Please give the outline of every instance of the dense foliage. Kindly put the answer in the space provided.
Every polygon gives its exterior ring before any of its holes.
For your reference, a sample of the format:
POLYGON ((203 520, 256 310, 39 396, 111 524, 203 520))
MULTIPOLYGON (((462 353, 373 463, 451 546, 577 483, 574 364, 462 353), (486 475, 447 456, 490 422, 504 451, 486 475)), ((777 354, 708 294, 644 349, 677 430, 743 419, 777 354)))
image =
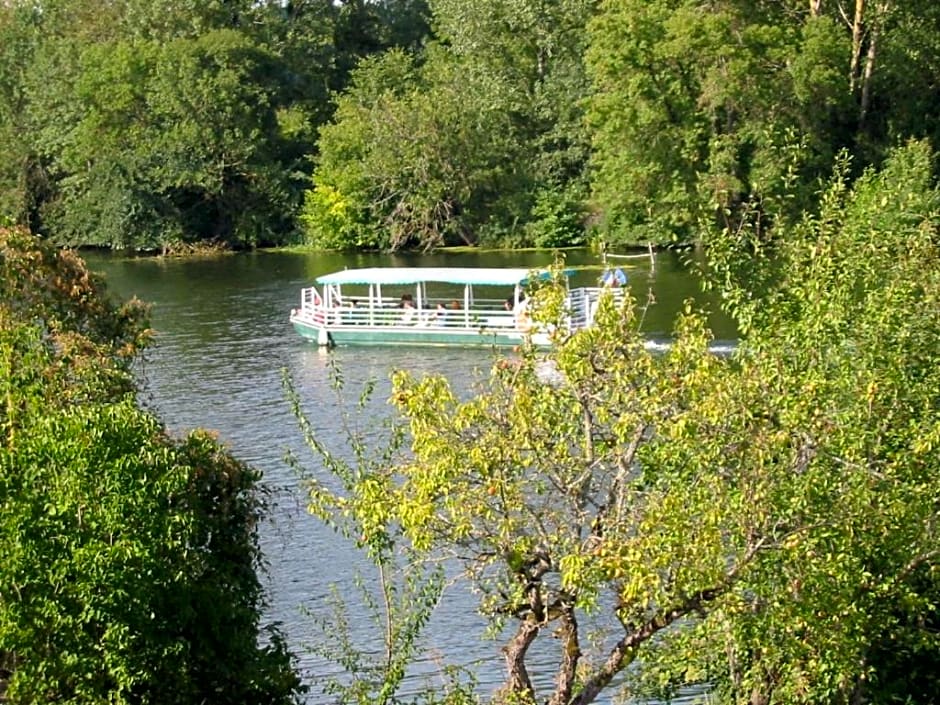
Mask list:
POLYGON ((195 431, 180 441, 168 437, 158 419, 137 407, 130 364, 148 337, 145 308, 135 302, 119 307, 110 303, 100 282, 70 252, 55 252, 21 229, 0 228, 0 552, 4 557, 0 580, 0 697, 13 704, 64 701, 76 703, 293 703, 299 683, 279 633, 258 634, 264 596, 257 572, 261 563, 256 528, 265 506, 258 473, 235 459, 209 434, 195 431))
POLYGON ((923 102, 940 55, 936 32, 940 15, 934 2, 857 1, 848 16, 844 4, 826 1, 742 2, 729 0, 709 4, 692 0, 607 0, 592 23, 588 63, 594 84, 589 113, 594 139, 592 187, 612 239, 692 240, 700 223, 727 217, 736 219, 741 209, 759 209, 763 226, 794 222, 811 203, 819 178, 827 178, 841 149, 852 152, 856 169, 881 162, 886 150, 909 137, 925 137, 938 144, 938 106, 923 102))
POLYGON ((335 247, 429 248, 446 244, 534 244, 548 246, 583 242, 581 218, 585 190, 584 171, 588 149, 579 106, 587 84, 582 63, 586 22, 593 4, 582 0, 542 3, 528 1, 463 3, 441 0, 431 4, 438 39, 417 56, 393 52, 363 63, 339 101, 333 122, 322 129, 313 189, 307 196, 304 218, 311 240, 317 245, 335 247))
MULTIPOLYGON (((769 251, 750 222, 712 237, 712 278, 747 332, 732 356, 716 356, 702 315, 689 310, 678 322, 673 346, 663 354, 647 350, 631 302, 602 301, 596 327, 559 340, 547 358, 524 349, 518 361, 497 364, 483 387, 468 399, 459 399, 443 376, 394 375, 392 400, 409 432, 411 452, 390 462, 339 466, 336 480, 311 483, 312 509, 349 533, 379 564, 394 552, 416 565, 448 559, 481 596, 480 608, 505 637, 506 681, 497 702, 586 705, 608 690, 665 698, 688 686, 709 689, 725 703, 786 703, 927 702, 935 691, 940 645, 936 639, 940 527, 936 498, 940 492, 940 194, 933 184, 931 150, 914 142, 850 186, 847 163, 820 196, 817 211, 787 230, 785 242, 769 251), (556 670, 550 684, 529 676, 537 641, 540 669, 554 653, 556 670), (756 263, 760 282, 743 266, 756 263)), ((533 317, 546 323, 558 319, 560 297, 550 288, 532 295, 533 317)))
POLYGON ((308 155, 315 150, 316 127, 330 115, 330 94, 341 86, 356 59, 393 45, 413 46, 428 29, 423 3, 409 0, 382 3, 313 1, 292 3, 251 1, 188 3, 123 0, 106 5, 81 0, 15 1, 0 7, 0 211, 61 243, 168 250, 204 243, 240 246, 291 241, 296 232, 296 218, 306 180, 308 155))
POLYGON ((758 212, 762 231, 796 224, 844 149, 852 156, 853 176, 882 163, 888 150, 913 137, 939 144, 940 122, 936 86, 940 57, 940 8, 931 0, 859 0, 850 4, 819 0, 616 0, 486 1, 425 0, 174 3, 122 0, 103 7, 88 0, 17 0, 0 5, 0 211, 61 243, 172 250, 207 243, 241 247, 304 241, 320 247, 394 249, 459 244, 563 246, 602 240, 613 244, 695 242, 705 229, 758 212))

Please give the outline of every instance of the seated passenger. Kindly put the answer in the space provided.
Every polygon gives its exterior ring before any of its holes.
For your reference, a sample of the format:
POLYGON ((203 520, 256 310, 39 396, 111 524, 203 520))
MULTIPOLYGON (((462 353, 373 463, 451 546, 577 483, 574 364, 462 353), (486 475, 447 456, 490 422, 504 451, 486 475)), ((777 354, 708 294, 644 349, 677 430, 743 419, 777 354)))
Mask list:
POLYGON ((401 318, 401 323, 406 324, 411 324, 416 322, 417 311, 414 305, 412 294, 407 293, 402 295, 399 307, 403 309, 403 312, 401 318))
POLYGON ((428 318, 428 324, 438 326, 442 326, 447 324, 448 309, 443 302, 439 302, 436 306, 434 311, 428 318))
POLYGON ((611 288, 615 288, 627 285, 627 277, 621 268, 616 268, 613 270, 606 270, 601 280, 603 286, 611 288))
POLYGON ((532 323, 528 313, 528 302, 524 294, 520 294, 519 300, 513 310, 514 321, 516 328, 523 332, 527 332, 531 329, 532 323))

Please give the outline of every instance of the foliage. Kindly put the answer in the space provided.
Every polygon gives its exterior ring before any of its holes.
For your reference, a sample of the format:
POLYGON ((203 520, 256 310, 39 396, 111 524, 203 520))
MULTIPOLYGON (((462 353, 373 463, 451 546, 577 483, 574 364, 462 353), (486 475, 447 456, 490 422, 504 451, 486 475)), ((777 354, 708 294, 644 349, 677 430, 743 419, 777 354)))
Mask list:
POLYGON ((764 234, 796 224, 847 149, 856 176, 908 138, 940 140, 940 121, 934 81, 940 61, 940 11, 933 0, 858 0, 851 11, 834 2, 701 0, 533 0, 233 1, 51 0, 0 4, 0 209, 33 230, 67 243, 163 250, 206 241, 240 247, 291 242, 302 236, 317 246, 341 249, 425 248, 454 243, 493 245, 578 244, 595 225, 604 241, 622 244, 696 242, 703 228, 751 220, 764 234), (546 211, 565 216, 559 229, 546 211))
POLYGON ((456 241, 474 241, 473 225, 487 211, 485 203, 499 193, 500 174, 497 165, 511 156, 511 146, 504 142, 506 116, 501 106, 468 99, 467 91, 488 83, 488 77, 467 75, 461 68, 439 61, 417 66, 408 55, 393 52, 360 67, 354 74, 351 90, 338 101, 335 123, 321 129, 321 155, 314 175, 315 187, 307 196, 305 218, 313 245, 344 248, 370 246, 391 250, 409 246, 428 248, 456 241))
MULTIPOLYGON (((383 525, 364 521, 363 512, 347 507, 321 478, 323 474, 306 471, 297 456, 288 455, 288 462, 309 487, 311 512, 366 553, 379 585, 375 589, 357 574, 358 601, 343 596, 335 585, 330 603, 331 611, 316 617, 324 638, 314 651, 340 667, 342 676, 326 678, 322 689, 338 703, 353 705, 393 705, 405 702, 402 692, 407 670, 420 653, 422 632, 440 599, 444 585, 444 571, 440 565, 428 567, 415 552, 396 542, 383 525), (350 614, 367 617, 374 630, 382 635, 382 649, 376 649, 374 638, 360 648, 348 621, 350 614)), ((381 480, 387 467, 401 451, 402 428, 388 425, 366 432, 354 427, 351 415, 344 409, 341 414, 352 456, 348 461, 343 454, 335 454, 319 440, 303 410, 301 399, 286 372, 283 383, 308 448, 345 493, 352 494, 360 486, 369 485, 372 491, 381 491, 381 480)), ((421 692, 414 701, 423 705, 468 705, 474 701, 459 669, 443 666, 438 675, 442 682, 421 692)), ((337 394, 337 405, 342 409, 344 381, 340 370, 331 368, 332 387, 337 394)), ((361 394, 357 410, 361 412, 373 393, 373 383, 368 383, 361 394)))
POLYGON ((205 241, 239 247, 292 240, 318 126, 331 115, 330 92, 344 87, 347 72, 361 52, 374 53, 398 42, 414 46, 427 29, 422 2, 358 3, 303 2, 148 2, 124 0, 103 6, 83 0, 56 0, 36 6, 17 2, 0 6, 0 157, 0 208, 31 228, 68 244, 163 249, 205 241), (375 42, 354 40, 356 15, 376 11, 375 42))
MULTIPOLYGON (((290 187, 276 159, 277 125, 270 88, 263 84, 276 59, 233 30, 218 30, 195 38, 161 43, 141 41, 108 43, 83 48, 65 78, 69 83, 50 90, 47 84, 30 86, 32 108, 45 112, 48 101, 62 101, 57 89, 67 91, 66 102, 72 112, 63 122, 42 122, 37 128, 38 142, 58 176, 59 197, 45 205, 44 221, 62 243, 87 243, 147 249, 199 239, 245 245, 273 237, 273 229, 284 228, 280 214, 288 207, 290 187)), ((73 50, 70 43, 60 47, 47 42, 37 68, 60 62, 73 50)))
POLYGON ((891 146, 908 137, 935 136, 936 103, 924 104, 924 66, 935 63, 940 47, 935 40, 938 16, 934 3, 858 2, 858 16, 846 17, 838 3, 747 3, 730 0, 706 4, 693 0, 608 0, 591 26, 587 61, 593 85, 588 111, 593 136, 592 185, 610 242, 697 240, 701 225, 728 222, 733 228, 746 213, 758 213, 761 230, 793 224, 812 205, 818 182, 827 178, 841 149, 848 149, 856 158, 857 168, 880 163, 891 146), (909 120, 911 109, 926 119, 909 120))
MULTIPOLYGON (((791 231, 775 257, 782 277, 769 296, 754 304, 745 303, 747 284, 728 276, 726 286, 756 332, 749 344, 756 356, 786 375, 789 386, 772 407, 777 424, 799 422, 810 473, 816 474, 801 501, 790 504, 793 511, 818 516, 818 525, 786 546, 781 559, 762 568, 750 599, 721 614, 730 662, 723 665, 729 687, 743 694, 750 686, 783 701, 811 702, 825 695, 847 702, 859 696, 883 703, 908 673, 936 660, 940 653, 930 625, 936 620, 935 574, 937 567, 935 509, 927 498, 936 492, 938 412, 935 339, 940 321, 935 303, 940 292, 937 270, 940 197, 932 183, 933 156, 927 144, 915 143, 894 153, 880 172, 870 170, 850 188, 843 179, 835 179, 822 198, 821 212, 791 231)), ((905 695, 919 699, 914 681, 905 695)))
POLYGON ((178 444, 165 437, 158 422, 128 401, 115 404, 94 404, 38 414, 22 426, 14 441, 0 448, 0 482, 5 500, 0 515, 0 541, 5 556, 0 607, 0 661, 9 678, 6 696, 11 703, 46 702, 50 699, 92 703, 103 702, 291 702, 298 685, 283 643, 276 638, 263 648, 256 645, 261 588, 255 571, 259 558, 255 530, 260 510, 254 486, 259 476, 232 458, 208 435, 196 432, 178 444))
MULTIPOLYGON (((787 233, 765 296, 748 297, 736 263, 743 229, 713 236, 714 275, 747 326, 739 349, 728 358, 713 354, 703 315, 685 312, 668 352, 652 353, 639 333, 632 301, 601 300, 597 326, 564 338, 544 357, 529 349, 496 365, 484 387, 465 400, 457 397, 444 377, 394 373, 392 402, 408 426, 411 455, 344 471, 339 485, 315 485, 310 496, 318 513, 361 530, 365 548, 406 545, 429 561, 452 560, 481 597, 480 607, 496 627, 507 624, 506 679, 499 702, 590 703, 611 688, 669 697, 681 685, 706 685, 732 702, 877 702, 904 691, 899 673, 922 658, 934 663, 940 651, 930 628, 936 620, 938 417, 938 194, 931 184, 931 153, 917 143, 893 155, 883 172, 868 172, 852 189, 839 179, 822 196, 818 212, 787 233), (552 635, 540 654, 555 653, 555 675, 547 693, 529 676, 529 650, 552 635), (592 647, 586 638, 588 625, 602 632, 592 647)), ((534 318, 550 322, 562 314, 558 292, 548 287, 530 296, 534 318)))
POLYGON ((137 407, 129 365, 149 337, 144 306, 134 301, 119 307, 109 301, 103 286, 73 253, 54 250, 19 228, 0 230, 0 545, 5 565, 0 577, 0 691, 9 703, 69 702, 96 703, 294 702, 300 689, 288 652, 276 628, 270 630, 263 644, 257 643, 264 597, 258 574, 260 564, 257 525, 266 507, 258 473, 233 458, 210 434, 195 431, 179 442, 168 437, 157 419, 137 407))
MULTIPOLYGON (((47 352, 45 357, 37 358, 30 364, 12 364, 14 349, 6 348, 8 374, 3 381, 10 394, 16 393, 21 375, 40 380, 45 404, 56 405, 113 398, 133 390, 131 365, 135 355, 150 341, 150 331, 147 325, 147 307, 135 299, 119 306, 109 300, 100 279, 86 269, 81 259, 68 250, 56 250, 20 228, 0 226, 0 331, 12 334, 15 339, 23 335, 22 325, 36 325, 41 334, 37 342, 47 352)), ((13 426, 13 407, 9 403, 1 418, 6 426, 13 426)))
POLYGON ((583 167, 587 157, 587 138, 581 123, 580 99, 584 90, 581 51, 590 4, 574 0, 561 3, 453 3, 442 0, 431 4, 432 19, 439 40, 415 55, 395 51, 362 63, 354 73, 349 89, 339 97, 334 121, 321 130, 313 188, 307 194, 304 216, 309 241, 318 246, 345 249, 371 246, 391 250, 407 247, 430 248, 447 244, 532 244, 534 238, 572 245, 584 236, 582 226, 571 217, 562 229, 547 220, 533 227, 554 232, 549 236, 520 227, 533 218, 533 208, 565 210, 564 218, 581 210, 580 205, 566 203, 583 185, 583 167))
POLYGON ((586 244, 583 207, 583 198, 578 198, 576 194, 564 193, 548 190, 537 192, 531 214, 533 219, 527 226, 530 241, 537 247, 550 248, 577 246, 586 244))

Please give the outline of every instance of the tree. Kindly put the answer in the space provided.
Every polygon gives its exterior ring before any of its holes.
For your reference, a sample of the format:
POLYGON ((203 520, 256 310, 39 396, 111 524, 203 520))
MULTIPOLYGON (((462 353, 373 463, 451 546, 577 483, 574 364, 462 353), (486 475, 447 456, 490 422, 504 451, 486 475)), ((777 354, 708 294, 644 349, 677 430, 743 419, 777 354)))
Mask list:
MULTIPOLYGON (((105 295, 102 280, 87 269, 75 253, 43 245, 23 228, 0 227, 0 329, 18 339, 23 335, 34 338, 42 354, 19 366, 8 356, 4 381, 8 396, 17 394, 19 374, 41 383, 42 403, 54 406, 118 398, 133 391, 134 385, 131 366, 135 357, 150 341, 146 306, 135 299, 120 305, 115 304, 105 295), (26 335, 31 327, 36 329, 35 335, 26 335)), ((2 415, 5 426, 15 428, 12 411, 16 406, 8 403, 6 413, 2 415)), ((16 348, 11 348, 7 355, 13 355, 16 348)))
POLYGON ((524 244, 563 245, 584 242, 583 171, 588 151, 586 134, 581 123, 581 104, 586 84, 581 60, 587 19, 594 5, 578 0, 561 2, 455 3, 442 0, 430 4, 436 40, 419 53, 392 52, 365 62, 354 72, 349 90, 339 99, 334 122, 321 130, 320 153, 304 213, 309 241, 325 247, 433 247, 445 244, 524 244))
POLYGON ((23 88, 23 76, 28 70, 37 41, 36 27, 39 23, 39 14, 36 9, 17 3, 10 7, 0 8, 0 214, 12 217, 24 224, 34 223, 46 188, 46 177, 38 158, 27 137, 28 114, 23 88))
MULTIPOLYGON (((820 215, 807 217, 776 252, 757 251, 758 270, 777 272, 780 278, 768 286, 769 296, 758 295, 749 283, 729 276, 724 280, 742 320, 761 333, 756 337, 768 364, 784 365, 790 379, 787 395, 774 404, 778 418, 801 417, 809 472, 818 473, 795 510, 817 516, 818 525, 790 542, 781 558, 757 573, 752 600, 735 615, 722 614, 729 662, 721 665, 730 689, 762 696, 757 701, 810 701, 828 691, 845 702, 869 698, 874 702, 888 702, 892 687, 915 700, 924 697, 915 680, 904 689, 902 673, 917 673, 920 664, 935 663, 939 653, 928 626, 936 620, 936 565, 935 508, 924 499, 932 492, 937 462, 937 386, 934 338, 940 318, 934 305, 940 289, 936 273, 940 197, 933 183, 933 154, 926 143, 913 143, 895 152, 880 172, 869 169, 850 189, 845 164, 821 200, 820 215), (748 292, 755 294, 755 303, 745 302, 748 292), (771 269, 770 258, 783 264, 771 269)), ((714 263, 726 275, 738 269, 726 259, 714 263)), ((715 244, 718 251, 731 252, 726 242, 715 244)))
POLYGON ((148 336, 144 307, 135 302, 119 307, 108 300, 103 287, 74 254, 55 251, 21 229, 0 228, 0 490, 0 549, 6 556, 0 586, 0 689, 11 704, 65 700, 78 703, 294 702, 301 689, 287 650, 276 628, 259 644, 264 593, 258 576, 261 560, 256 527, 266 508, 259 473, 233 458, 211 434, 197 430, 181 440, 170 439, 157 418, 137 408, 130 365, 148 336))
MULTIPOLYGON (((406 247, 428 248, 458 242, 473 244, 478 241, 477 229, 507 201, 500 186, 511 184, 514 175, 501 166, 517 159, 519 146, 513 141, 511 121, 499 99, 485 100, 491 79, 441 57, 418 66, 410 56, 394 51, 362 65, 354 75, 351 90, 339 99, 334 123, 324 127, 320 134, 321 153, 314 175, 315 186, 307 195, 304 216, 310 241, 321 247, 398 249, 406 247)), ((430 57, 439 57, 439 51, 429 51, 430 57)))
POLYGON ((114 702, 198 703, 293 702, 299 684, 283 642, 278 637, 259 647, 259 609, 263 595, 256 571, 259 559, 256 528, 261 508, 256 486, 260 476, 231 457, 209 434, 196 432, 183 441, 170 441, 156 419, 127 402, 76 406, 24 420, 14 440, 0 447, 0 484, 5 500, 0 516, 0 540, 5 556, 0 607, 0 662, 9 703, 35 703, 58 699, 79 703, 114 702))
MULTIPOLYGON (((44 221, 60 243, 153 249, 198 241, 211 241, 242 245, 278 239, 289 226, 291 186, 278 161, 279 125, 267 77, 277 60, 234 30, 217 30, 193 39, 178 39, 164 43, 141 41, 84 46, 77 57, 78 67, 69 69, 70 84, 60 86, 71 114, 60 121, 41 120, 37 138, 57 176, 58 198, 46 204, 44 221)), ((46 116, 45 103, 63 100, 57 90, 34 85, 31 107, 46 116)), ((49 60, 61 61, 65 58, 54 50, 49 60)))
MULTIPOLYGON (((496 625, 512 625, 504 650, 507 672, 500 702, 589 703, 613 687, 668 695, 677 685, 708 684, 735 702, 848 702, 884 696, 901 681, 887 652, 934 660, 940 654, 927 626, 937 621, 932 576, 937 560, 938 375, 936 341, 940 330, 937 192, 931 184, 931 153, 925 145, 915 144, 897 153, 882 172, 870 172, 853 187, 837 178, 821 199, 820 211, 789 233, 778 265, 756 293, 741 275, 742 245, 765 246, 755 229, 727 231, 710 239, 716 279, 746 330, 736 354, 724 358, 711 352, 703 317, 689 311, 679 321, 673 346, 663 354, 647 351, 629 300, 621 307, 604 298, 595 327, 562 339, 545 358, 525 348, 518 360, 498 362, 481 389, 466 400, 457 397, 444 377, 394 374, 392 400, 410 434, 411 457, 311 486, 313 506, 356 527, 365 546, 407 547, 430 560, 450 559, 463 568, 463 577, 482 594, 480 608, 496 625), (556 658, 553 685, 540 693, 528 670, 531 645, 551 634, 556 658), (603 631, 589 646, 587 624, 603 631)), ((546 325, 562 315, 560 292, 550 287, 532 294, 533 317, 546 325)))
POLYGON ((65 243, 156 249, 206 241, 244 247, 262 242, 279 243, 293 238, 308 155, 314 147, 316 127, 330 115, 328 91, 335 81, 335 52, 331 46, 334 14, 331 3, 304 3, 288 12, 281 2, 144 3, 128 0, 100 7, 82 0, 54 0, 38 10, 18 2, 0 8, 0 28, 5 40, 0 71, 0 111, 9 117, 0 133, 0 151, 7 156, 0 174, 9 202, 6 210, 21 223, 65 243))
POLYGON ((854 155, 853 167, 860 173, 867 165, 880 165, 890 148, 909 138, 935 137, 935 106, 923 91, 936 61, 937 12, 933 3, 856 2, 848 14, 838 2, 723 2, 613 0, 603 3, 591 27, 587 63, 594 88, 587 113, 593 136, 592 189, 611 241, 696 241, 703 227, 759 210, 762 230, 794 224, 813 203, 817 183, 828 178, 842 149, 854 155), (909 119, 911 108, 920 111, 918 120, 909 119))
MULTIPOLYGON (((364 522, 360 512, 335 512, 333 503, 317 504, 316 497, 309 510, 348 541, 363 549, 379 585, 375 586, 357 570, 356 584, 358 595, 351 596, 334 586, 328 609, 316 617, 323 636, 314 647, 315 652, 335 664, 334 673, 320 680, 321 688, 334 702, 344 705, 400 705, 408 701, 404 692, 415 688, 406 678, 410 667, 422 652, 423 629, 439 602, 444 587, 445 571, 441 565, 429 566, 417 554, 389 542, 387 534, 364 522), (353 625, 370 621, 378 637, 360 646, 353 637, 349 615, 356 615, 353 625)), ((302 400, 288 375, 284 374, 284 386, 307 447, 348 492, 382 477, 388 465, 400 456, 405 435, 401 426, 390 422, 366 430, 355 427, 355 418, 344 408, 342 373, 337 367, 330 367, 331 379, 341 422, 348 432, 349 452, 335 452, 319 440, 302 408, 302 400)), ((439 683, 420 692, 411 702, 427 705, 469 705, 474 702, 469 684, 462 682, 463 670, 444 666, 438 674, 439 683)), ((293 453, 287 460, 298 476, 318 487, 315 477, 324 475, 319 471, 310 472, 293 453)), ((370 398, 373 388, 370 382, 360 398, 359 411, 370 398)))

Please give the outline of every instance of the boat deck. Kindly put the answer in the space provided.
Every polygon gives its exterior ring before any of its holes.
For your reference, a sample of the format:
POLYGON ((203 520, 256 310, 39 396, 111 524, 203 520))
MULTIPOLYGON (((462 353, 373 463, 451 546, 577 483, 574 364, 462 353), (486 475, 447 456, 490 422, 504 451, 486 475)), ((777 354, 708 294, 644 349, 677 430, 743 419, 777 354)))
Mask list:
MULTIPOLYGON (((426 298, 422 307, 402 308, 400 299, 392 297, 373 298, 365 301, 353 298, 325 303, 316 289, 311 287, 303 290, 301 307, 292 312, 291 321, 299 334, 322 345, 367 344, 412 344, 468 346, 517 346, 528 339, 537 344, 548 345, 548 335, 534 330, 527 316, 505 309, 503 299, 476 299, 469 309, 454 300, 426 298)), ((601 288, 580 288, 569 291, 569 314, 566 325, 569 330, 584 328, 591 324, 601 288)), ((614 289, 614 294, 619 297, 622 293, 614 289)))

